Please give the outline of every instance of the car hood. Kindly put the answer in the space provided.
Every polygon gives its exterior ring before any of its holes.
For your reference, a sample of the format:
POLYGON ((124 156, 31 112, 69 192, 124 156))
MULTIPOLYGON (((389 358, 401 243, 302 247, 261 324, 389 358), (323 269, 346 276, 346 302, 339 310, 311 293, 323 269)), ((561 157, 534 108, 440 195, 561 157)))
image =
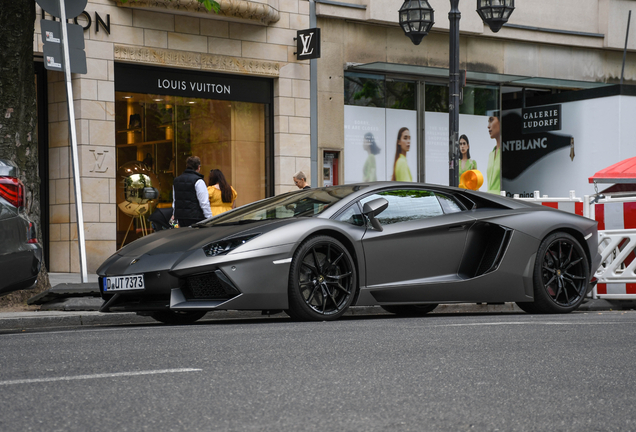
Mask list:
POLYGON ((189 227, 159 231, 153 234, 137 240, 119 250, 116 254, 125 257, 137 257, 143 255, 156 255, 187 251, 199 249, 209 243, 231 237, 258 232, 263 233, 293 222, 295 220, 273 220, 251 222, 246 224, 221 226, 201 227, 189 227))
MULTIPOLYGON (((239 225, 203 227, 192 227, 173 229, 160 231, 137 240, 121 249, 103 262, 96 272, 100 277, 109 274, 116 274, 120 275, 172 269, 198 255, 203 255, 203 246, 213 242, 228 238, 254 233, 265 234, 283 226, 300 222, 311 218, 294 218, 282 220, 257 221, 239 225), (134 262, 134 267, 130 266, 134 262)), ((258 246, 260 239, 268 236, 264 235, 247 243, 258 248, 275 246, 287 242, 294 241, 284 236, 276 237, 276 242, 272 243, 271 238, 258 246)))

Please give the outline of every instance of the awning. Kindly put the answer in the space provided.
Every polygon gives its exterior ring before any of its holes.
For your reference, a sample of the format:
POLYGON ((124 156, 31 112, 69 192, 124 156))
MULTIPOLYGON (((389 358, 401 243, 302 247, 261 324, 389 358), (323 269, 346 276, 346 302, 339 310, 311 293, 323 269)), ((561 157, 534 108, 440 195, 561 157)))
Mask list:
POLYGON ((599 171, 589 178, 589 183, 636 183, 636 156, 619 162, 599 171))
MULTIPOLYGON (((594 82, 570 80, 503 74, 467 71, 467 81, 484 82, 513 86, 538 88, 579 89, 586 89, 609 86, 613 84, 594 82)), ((423 66, 391 63, 385 62, 374 62, 365 64, 347 64, 347 70, 356 72, 367 73, 399 74, 403 75, 437 77, 442 78, 449 78, 449 72, 447 68, 442 68, 423 66)))

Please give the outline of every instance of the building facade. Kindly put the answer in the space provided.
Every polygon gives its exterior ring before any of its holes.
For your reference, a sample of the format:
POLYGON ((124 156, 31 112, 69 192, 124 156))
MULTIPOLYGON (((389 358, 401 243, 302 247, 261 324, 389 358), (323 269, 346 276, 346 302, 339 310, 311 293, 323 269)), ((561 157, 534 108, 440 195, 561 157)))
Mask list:
MULTIPOLYGON (((435 12, 435 25, 419 45, 415 46, 399 27, 397 10, 401 5, 380 1, 327 2, 318 0, 317 5, 318 25, 322 31, 322 57, 318 62, 318 110, 320 156, 336 152, 340 165, 337 170, 346 182, 369 180, 369 159, 374 159, 375 180, 395 180, 398 131, 405 127, 410 129, 411 147, 406 156, 413 180, 448 184, 448 126, 449 2, 445 0, 429 0, 435 12), (377 148, 373 156, 363 145, 372 135, 377 148)), ((462 91, 459 133, 470 139, 470 151, 485 176, 495 142, 487 133, 488 118, 494 113, 506 115, 511 109, 544 104, 547 98, 574 92, 596 97, 595 92, 611 92, 608 88, 622 80, 627 86, 635 83, 634 51, 636 39, 633 35, 628 40, 624 66, 623 61, 629 11, 634 1, 517 1, 509 22, 497 33, 492 32, 475 11, 475 1, 460 1, 460 69, 465 71, 465 85, 462 91)), ((624 142, 616 142, 593 156, 580 152, 577 161, 594 157, 600 169, 623 158, 636 155, 629 151, 627 134, 624 142)), ((576 134, 577 149, 584 149, 583 136, 590 137, 587 129, 576 134)), ((604 124, 616 131, 595 144, 609 145, 608 140, 618 134, 618 125, 604 124)), ((598 117, 599 112, 573 120, 582 123, 598 117)), ((618 106, 619 97, 613 103, 618 106)))
MULTIPOLYGON (((383 0, 315 1, 315 19, 321 31, 321 58, 317 62, 317 163, 311 164, 310 61, 296 61, 296 31, 309 28, 312 10, 309 0, 220 0, 221 14, 208 13, 197 0, 89 0, 85 12, 76 19, 84 28, 87 74, 72 75, 88 268, 92 272, 119 247, 149 232, 148 215, 155 207, 170 206, 172 179, 183 171, 188 155, 201 156, 204 172, 219 167, 237 191, 239 205, 295 189, 291 176, 300 170, 317 178, 317 186, 364 180, 366 150, 362 140, 370 132, 381 151, 375 155, 375 180, 391 179, 395 163, 395 134, 405 127, 410 130, 411 148, 407 155, 412 180, 443 183, 448 161, 448 1, 430 0, 436 14, 435 26, 418 47, 412 44, 397 24, 400 4, 383 0), (129 189, 148 180, 159 190, 159 199, 150 204, 136 199, 129 189)), ((487 117, 535 98, 576 91, 594 91, 619 82, 623 73, 625 84, 636 83, 636 36, 628 40, 624 69, 623 58, 628 12, 635 2, 626 0, 569 0, 556 3, 549 0, 518 1, 509 23, 497 33, 490 32, 474 10, 474 1, 460 1, 460 68, 466 71, 460 124, 470 125, 471 152, 486 160, 493 141, 471 136, 485 130, 487 117)), ((63 73, 39 70, 39 120, 46 125, 38 139, 47 141, 48 154, 39 155, 47 170, 42 186, 48 213, 43 221, 49 272, 80 272, 64 78, 63 73)), ((37 7, 34 44, 35 63, 42 63, 42 39, 39 20, 53 18, 37 7)))
MULTIPOLYGON (((185 159, 190 155, 199 155, 203 161, 202 174, 219 167, 239 193, 237 204, 243 204, 295 188, 292 177, 298 170, 309 171, 309 64, 294 60, 296 30, 309 27, 308 2, 290 1, 221 1, 221 14, 210 13, 196 0, 143 0, 124 3, 108 0, 91 0, 76 22, 84 27, 87 74, 73 74, 73 95, 75 107, 88 270, 93 271, 118 248, 145 233, 149 227, 146 217, 151 209, 126 195, 126 182, 130 175, 148 169, 154 187, 159 188, 158 206, 170 206, 172 179, 185 169, 185 159)), ((48 269, 53 272, 79 272, 79 259, 64 77, 60 72, 47 71, 39 75, 46 81, 47 111, 40 110, 40 117, 48 126, 40 138, 48 141, 48 171, 44 192, 48 199, 48 221, 43 228, 49 253, 48 269)), ((37 7, 34 48, 37 63, 43 46, 39 20, 53 18, 37 7)))

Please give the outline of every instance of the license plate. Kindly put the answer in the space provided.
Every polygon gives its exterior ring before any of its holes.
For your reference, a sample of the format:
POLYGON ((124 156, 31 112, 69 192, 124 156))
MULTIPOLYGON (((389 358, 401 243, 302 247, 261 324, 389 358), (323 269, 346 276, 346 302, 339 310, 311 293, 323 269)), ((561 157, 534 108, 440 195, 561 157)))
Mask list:
POLYGON ((103 282, 104 286, 104 292, 116 291, 131 290, 137 290, 145 288, 144 279, 144 275, 129 275, 125 276, 120 276, 106 277, 103 282))

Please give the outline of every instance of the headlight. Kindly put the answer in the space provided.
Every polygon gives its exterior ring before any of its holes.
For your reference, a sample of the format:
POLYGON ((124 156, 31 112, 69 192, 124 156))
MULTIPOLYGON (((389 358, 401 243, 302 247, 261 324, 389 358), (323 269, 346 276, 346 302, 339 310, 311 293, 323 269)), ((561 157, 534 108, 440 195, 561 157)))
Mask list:
POLYGON ((260 235, 260 233, 253 234, 237 237, 226 239, 209 244, 203 247, 206 256, 211 257, 222 255, 226 254, 238 247, 246 243, 250 240, 260 235))

